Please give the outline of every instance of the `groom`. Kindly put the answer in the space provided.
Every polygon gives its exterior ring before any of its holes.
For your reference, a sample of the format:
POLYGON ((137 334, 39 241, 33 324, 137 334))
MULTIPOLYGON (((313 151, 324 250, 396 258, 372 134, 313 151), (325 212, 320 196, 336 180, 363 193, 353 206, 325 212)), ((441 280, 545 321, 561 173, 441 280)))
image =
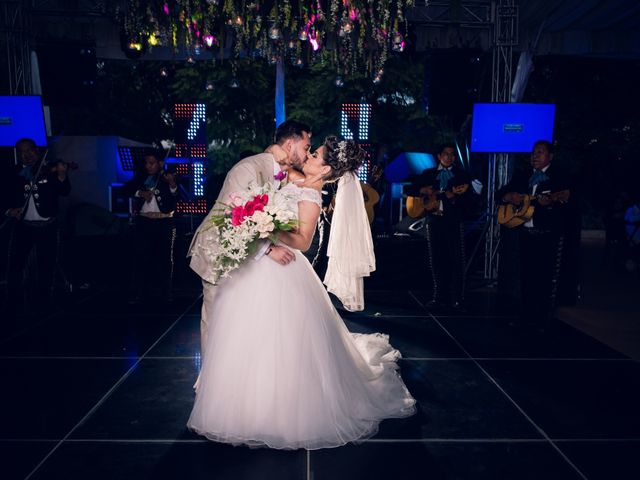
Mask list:
MULTIPOLYGON (((288 156, 278 162, 272 153, 263 153, 248 157, 235 164, 227 175, 216 202, 227 203, 232 193, 246 190, 251 183, 263 183, 271 181, 278 186, 286 177, 286 173, 289 168, 295 168, 301 170, 310 146, 311 129, 307 124, 291 120, 281 124, 276 131, 275 142, 288 156)), ((207 258, 206 251, 207 242, 216 241, 209 233, 213 229, 208 229, 215 205, 195 232, 187 257, 191 257, 190 266, 202 279, 203 287, 203 303, 201 317, 201 356, 204 357, 211 312, 207 311, 213 303, 216 291, 213 281, 213 266, 207 258)), ((252 259, 257 260, 266 255, 275 262, 286 265, 295 259, 294 253, 284 246, 272 245, 265 242, 252 259)))

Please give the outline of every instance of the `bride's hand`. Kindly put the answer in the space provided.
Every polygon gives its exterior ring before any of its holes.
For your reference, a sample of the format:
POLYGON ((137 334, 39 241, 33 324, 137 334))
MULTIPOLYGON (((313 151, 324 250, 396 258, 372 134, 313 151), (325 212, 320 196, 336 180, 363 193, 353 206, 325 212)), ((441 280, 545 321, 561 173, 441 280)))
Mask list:
POLYGON ((287 248, 283 246, 278 245, 274 245, 267 251, 266 256, 277 263, 282 265, 286 265, 295 260, 295 255, 292 251, 287 248))
POLYGON ((282 166, 288 168, 290 165, 288 161, 288 156, 284 149, 280 146, 276 144, 272 144, 264 151, 267 153, 271 153, 274 157, 275 161, 282 166))

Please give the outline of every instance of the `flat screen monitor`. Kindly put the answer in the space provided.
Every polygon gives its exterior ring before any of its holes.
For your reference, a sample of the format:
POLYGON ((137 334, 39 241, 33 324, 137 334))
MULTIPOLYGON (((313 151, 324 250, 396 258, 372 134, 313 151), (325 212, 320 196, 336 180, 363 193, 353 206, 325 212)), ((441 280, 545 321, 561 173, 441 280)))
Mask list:
POLYGON ((496 103, 478 103, 474 105, 472 128, 471 151, 476 152, 507 153, 530 152, 535 142, 539 140, 546 140, 552 142, 553 136, 555 109, 555 104, 496 103))
POLYGON ((34 140, 38 146, 46 147, 47 143, 44 117, 41 99, 41 96, 0 96, 0 146, 7 147, 13 147, 18 139, 25 138, 30 138, 34 140))

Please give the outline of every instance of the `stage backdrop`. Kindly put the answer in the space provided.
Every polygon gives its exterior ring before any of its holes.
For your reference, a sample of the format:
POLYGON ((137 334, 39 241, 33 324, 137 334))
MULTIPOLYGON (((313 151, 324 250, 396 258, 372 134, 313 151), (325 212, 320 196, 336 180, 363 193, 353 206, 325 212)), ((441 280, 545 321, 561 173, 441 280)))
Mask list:
POLYGON ((150 145, 115 136, 57 136, 50 141, 51 149, 49 159, 59 159, 69 162, 74 162, 78 164, 78 169, 70 172, 70 178, 72 185, 72 190, 68 199, 64 199, 64 203, 70 206, 81 203, 89 203, 100 207, 106 210, 110 210, 110 185, 114 183, 124 183, 132 177, 133 172, 123 170, 118 153, 118 146, 141 147, 146 147, 150 145))

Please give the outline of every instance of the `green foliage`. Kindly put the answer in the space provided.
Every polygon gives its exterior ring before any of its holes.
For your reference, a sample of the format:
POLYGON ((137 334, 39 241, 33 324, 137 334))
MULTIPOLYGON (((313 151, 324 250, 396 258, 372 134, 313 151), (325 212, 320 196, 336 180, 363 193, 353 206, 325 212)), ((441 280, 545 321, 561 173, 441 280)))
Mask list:
POLYGON ((240 153, 246 150, 261 151, 271 142, 274 130, 274 105, 273 94, 275 86, 275 76, 261 65, 252 65, 246 61, 237 64, 235 75, 239 83, 238 88, 231 88, 230 83, 234 75, 231 64, 216 65, 212 62, 201 62, 195 66, 178 70, 172 84, 173 96, 183 101, 204 103, 207 107, 207 136, 212 147, 210 152, 211 168, 214 173, 224 173, 238 158, 240 153), (205 89, 208 80, 213 86, 212 90, 205 89))
MULTIPOLYGON (((391 145, 395 148, 406 148, 423 151, 453 136, 453 130, 445 118, 425 116, 422 106, 422 63, 402 55, 388 62, 382 82, 375 86, 367 75, 352 75, 344 78, 345 84, 341 89, 335 85, 335 75, 332 69, 317 63, 306 69, 300 69, 287 65, 285 77, 286 118, 307 122, 313 127, 313 145, 319 145, 325 136, 339 134, 341 103, 366 101, 373 105, 373 116, 370 134, 373 143, 391 145)), ((208 119, 207 130, 212 147, 210 154, 212 172, 222 174, 235 163, 243 151, 261 152, 271 141, 275 130, 274 115, 275 67, 264 63, 242 61, 235 66, 239 87, 234 89, 228 86, 234 74, 231 62, 219 63, 201 62, 194 66, 178 69, 171 81, 172 97, 181 101, 197 101, 206 103, 208 119), (203 88, 208 80, 214 85, 209 92, 203 88)))
MULTIPOLYGON (((207 108, 207 136, 209 143, 210 173, 223 174, 236 162, 243 151, 260 152, 272 141, 275 128, 274 116, 275 66, 245 59, 237 62, 197 61, 193 66, 186 63, 146 61, 105 61, 99 70, 95 110, 100 113, 66 130, 73 133, 120 135, 135 140, 157 144, 164 139, 173 139, 172 110, 175 102, 203 102, 207 108), (230 81, 235 77, 239 81, 239 88, 230 88, 230 81), (213 87, 209 90, 204 88, 208 83, 213 87)), ((423 65, 419 58, 403 55, 389 59, 381 82, 374 84, 369 76, 358 74, 345 76, 342 89, 335 85, 336 76, 332 67, 315 61, 310 67, 300 69, 289 64, 285 65, 285 93, 287 118, 309 123, 313 129, 313 143, 318 146, 326 135, 339 134, 341 103, 366 101, 373 105, 373 115, 369 133, 373 144, 385 144, 393 150, 427 151, 444 139, 451 139, 455 130, 446 117, 425 116, 422 103, 423 65)))
POLYGON ((158 144, 161 139, 171 138, 173 129, 168 119, 172 110, 173 100, 168 91, 166 79, 159 74, 162 64, 158 62, 120 61, 102 62, 98 71, 96 87, 96 108, 71 127, 73 133, 82 134, 116 135, 144 142, 158 144))
POLYGON ((374 84, 368 76, 360 74, 351 75, 344 78, 344 86, 340 88, 335 85, 336 74, 331 70, 317 64, 308 70, 291 70, 287 72, 286 96, 288 117, 302 120, 313 126, 315 144, 327 135, 339 133, 341 103, 369 102, 373 107, 372 122, 370 128, 370 137, 375 144, 385 144, 405 149, 423 151, 442 141, 442 138, 451 138, 455 135, 446 118, 427 116, 424 112, 422 101, 423 77, 423 64, 407 55, 391 58, 385 67, 385 72, 380 83, 374 84))

